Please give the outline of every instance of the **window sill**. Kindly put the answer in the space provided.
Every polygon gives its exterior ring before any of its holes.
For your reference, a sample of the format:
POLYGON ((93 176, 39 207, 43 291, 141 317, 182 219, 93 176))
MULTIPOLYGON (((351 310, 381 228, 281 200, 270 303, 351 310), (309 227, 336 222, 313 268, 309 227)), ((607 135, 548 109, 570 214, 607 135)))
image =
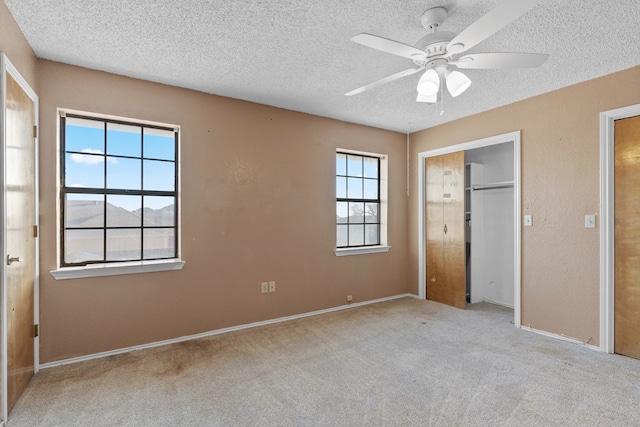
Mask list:
POLYGON ((81 267, 66 267, 50 271, 51 275, 57 280, 109 276, 131 274, 178 270, 183 268, 185 261, 176 258, 176 259, 145 261, 99 264, 93 264, 81 267))
POLYGON ((381 245, 383 246, 358 247, 354 248, 343 248, 335 249, 335 255, 340 257, 341 256, 359 255, 364 254, 376 253, 380 253, 389 252, 390 246, 381 245))

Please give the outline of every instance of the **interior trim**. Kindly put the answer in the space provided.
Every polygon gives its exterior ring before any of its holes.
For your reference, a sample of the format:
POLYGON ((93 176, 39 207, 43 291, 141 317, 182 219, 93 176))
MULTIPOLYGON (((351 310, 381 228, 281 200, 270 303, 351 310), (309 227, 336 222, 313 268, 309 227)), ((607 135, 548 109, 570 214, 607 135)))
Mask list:
POLYGON ((115 263, 89 264, 85 266, 77 267, 65 267, 50 271, 51 275, 57 280, 63 280, 81 278, 99 277, 129 274, 157 272, 164 271, 179 270, 183 268, 185 261, 178 259, 169 259, 167 260, 131 261, 129 262, 115 263))
POLYGON ((322 314, 358 307, 407 297, 414 298, 419 298, 413 294, 406 293, 367 301, 348 304, 330 308, 257 322, 229 327, 191 335, 150 343, 103 352, 41 364, 39 368, 44 369, 106 357, 130 352, 167 345, 232 332, 252 328, 289 321, 322 314))
POLYGON ((340 257, 343 256, 356 255, 374 253, 381 253, 388 252, 391 246, 381 245, 377 246, 360 247, 344 248, 338 248, 334 250, 336 256, 340 257))
POLYGON ((581 345, 595 351, 600 351, 599 347, 592 344, 563 335, 548 332, 536 329, 529 326, 522 325, 521 329, 538 334, 544 336, 564 341, 576 344, 581 345))

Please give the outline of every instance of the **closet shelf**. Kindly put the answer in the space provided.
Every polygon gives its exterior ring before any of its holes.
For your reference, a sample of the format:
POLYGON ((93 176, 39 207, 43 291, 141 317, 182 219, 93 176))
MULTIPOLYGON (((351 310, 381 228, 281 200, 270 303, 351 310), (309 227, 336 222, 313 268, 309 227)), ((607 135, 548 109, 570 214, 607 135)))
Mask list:
POLYGON ((494 189, 503 188, 513 187, 515 182, 511 181, 506 181, 504 182, 499 182, 487 184, 479 184, 473 185, 471 186, 471 190, 475 191, 482 190, 494 189))

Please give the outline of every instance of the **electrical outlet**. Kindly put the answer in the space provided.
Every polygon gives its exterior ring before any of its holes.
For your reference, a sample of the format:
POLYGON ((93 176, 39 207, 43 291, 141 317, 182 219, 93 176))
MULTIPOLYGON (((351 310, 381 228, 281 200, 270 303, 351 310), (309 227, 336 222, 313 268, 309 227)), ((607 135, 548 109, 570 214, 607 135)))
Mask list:
POLYGON ((585 215, 585 228, 595 228, 596 226, 596 215, 585 215))
POLYGON ((269 283, 267 282, 262 282, 261 285, 261 293, 268 293, 269 291, 269 283))
POLYGON ((271 281, 269 282, 268 283, 268 292, 275 292, 276 290, 276 283, 275 281, 271 281))
POLYGON ((346 299, 348 303, 349 302, 352 302, 353 300, 353 296, 351 295, 347 295, 346 299))

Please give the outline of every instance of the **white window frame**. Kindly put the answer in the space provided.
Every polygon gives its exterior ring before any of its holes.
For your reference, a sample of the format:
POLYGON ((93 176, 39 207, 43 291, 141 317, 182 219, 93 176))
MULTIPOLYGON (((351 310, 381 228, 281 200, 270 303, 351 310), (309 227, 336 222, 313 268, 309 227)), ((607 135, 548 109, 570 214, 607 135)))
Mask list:
MULTIPOLYGON (((131 122, 139 124, 175 128, 178 134, 177 155, 177 178, 176 199, 178 219, 176 229, 178 234, 177 245, 177 258, 154 260, 131 261, 89 264, 84 266, 61 267, 60 262, 62 249, 60 236, 62 226, 60 221, 61 215, 60 197, 61 191, 61 180, 57 178, 56 199, 56 249, 57 269, 49 271, 56 280, 83 278, 166 271, 180 270, 186 262, 180 259, 182 234, 181 225, 181 207, 180 174, 181 168, 180 164, 181 158, 180 153, 181 141, 180 126, 176 125, 97 113, 58 108, 58 117, 72 114, 93 117, 101 119, 131 122)), ((56 176, 60 177, 60 161, 62 142, 60 138, 60 120, 57 120, 56 176)))
MULTIPOLYGON (((389 252, 387 228, 388 222, 387 213, 388 215, 388 156, 384 154, 337 148, 336 154, 341 153, 352 154, 362 156, 376 157, 380 159, 379 174, 380 208, 379 207, 380 223, 380 245, 370 246, 339 248, 335 247, 334 252, 337 257, 345 256, 389 252)), ((335 165, 335 155, 334 158, 334 190, 335 188, 335 178, 336 174, 335 165)), ((336 197, 334 197, 333 209, 336 210, 335 203, 336 197)), ((334 236, 336 232, 336 226, 334 223, 334 236)))

